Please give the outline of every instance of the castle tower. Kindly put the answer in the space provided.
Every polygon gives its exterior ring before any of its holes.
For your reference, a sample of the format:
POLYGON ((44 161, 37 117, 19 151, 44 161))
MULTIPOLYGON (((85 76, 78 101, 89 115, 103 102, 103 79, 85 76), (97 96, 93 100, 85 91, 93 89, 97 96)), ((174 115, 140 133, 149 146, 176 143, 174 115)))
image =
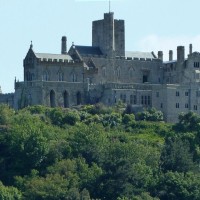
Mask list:
POLYGON ((66 54, 67 52, 67 40, 66 36, 63 36, 61 40, 61 54, 66 54))
POLYGON ((185 50, 184 46, 178 46, 177 49, 177 62, 184 62, 185 58, 185 50))
POLYGON ((124 56, 125 54, 125 35, 124 20, 115 20, 114 17, 114 12, 104 13, 104 18, 103 20, 93 21, 92 28, 92 46, 99 46, 103 53, 109 56, 124 56))

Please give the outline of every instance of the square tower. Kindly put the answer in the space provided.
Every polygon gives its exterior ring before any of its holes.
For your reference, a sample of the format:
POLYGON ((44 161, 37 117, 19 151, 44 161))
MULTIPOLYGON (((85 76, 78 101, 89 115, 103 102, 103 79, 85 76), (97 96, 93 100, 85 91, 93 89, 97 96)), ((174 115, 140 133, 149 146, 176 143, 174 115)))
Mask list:
POLYGON ((125 31, 124 20, 115 20, 114 18, 114 14, 115 13, 111 12, 110 13, 106 13, 104 14, 104 18, 103 20, 93 21, 92 28, 92 46, 98 46, 104 54, 110 57, 115 56, 125 56, 125 31))

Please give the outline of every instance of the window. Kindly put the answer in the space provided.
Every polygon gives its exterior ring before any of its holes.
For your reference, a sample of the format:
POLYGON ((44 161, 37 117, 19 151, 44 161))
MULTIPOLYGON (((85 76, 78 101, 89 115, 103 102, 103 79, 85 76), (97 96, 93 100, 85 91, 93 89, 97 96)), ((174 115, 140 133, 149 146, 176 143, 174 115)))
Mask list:
POLYGON ((199 62, 194 62, 194 68, 199 68, 200 67, 199 62))
POLYGON ((148 105, 152 104, 151 103, 151 99, 149 95, 148 97, 148 105))
POLYGON ((121 99, 123 103, 126 103, 126 95, 124 94, 125 95, 121 94, 120 96, 120 100, 121 99))
POLYGON ((194 110, 197 110, 197 105, 194 105, 194 110))
POLYGON ((71 76, 72 82, 77 82, 77 75, 74 73, 73 72, 71 76))
POLYGON ((189 108, 189 106, 187 102, 185 105, 185 108, 189 108))
POLYGON ((187 90, 185 93, 185 96, 189 96, 189 92, 187 90))
POLYGON ((143 83, 148 82, 148 76, 147 75, 143 75, 143 83))
POLYGON ((162 104, 161 102, 160 107, 163 108, 163 103, 162 104))
POLYGON ((64 77, 62 72, 58 72, 58 81, 63 81, 64 78, 62 77, 64 77))
POLYGON ((49 75, 48 71, 44 71, 43 74, 42 80, 45 81, 49 81, 49 75))
POLYGON ((106 68, 104 66, 102 69, 102 76, 105 77, 106 77, 106 68))
POLYGON ((141 96, 141 103, 143 106, 144 102, 144 96, 141 96))
POLYGON ((200 91, 196 91, 196 97, 200 97, 200 91))
POLYGON ((137 104, 137 100, 136 95, 130 95, 130 104, 137 104))
POLYGON ((159 97, 159 92, 156 92, 156 97, 159 97))
POLYGON ((116 73, 117 79, 120 79, 121 73, 120 68, 117 68, 116 73))
POLYGON ((176 96, 180 96, 179 91, 176 91, 176 96))
POLYGON ((179 103, 176 103, 176 108, 179 108, 179 103))
POLYGON ((134 70, 133 68, 130 68, 129 72, 129 76, 130 80, 133 78, 134 70))

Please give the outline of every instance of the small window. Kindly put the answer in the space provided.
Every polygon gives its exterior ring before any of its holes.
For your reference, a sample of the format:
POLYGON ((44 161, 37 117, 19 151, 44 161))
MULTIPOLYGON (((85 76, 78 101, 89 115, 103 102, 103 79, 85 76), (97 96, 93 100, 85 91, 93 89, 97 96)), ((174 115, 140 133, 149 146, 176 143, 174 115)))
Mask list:
POLYGON ((133 105, 137 104, 137 100, 136 95, 130 95, 130 104, 135 104, 133 105))
POLYGON ((151 103, 151 98, 152 97, 148 96, 148 105, 152 104, 151 103))
POLYGON ((147 75, 143 75, 143 83, 148 82, 148 76, 147 75))
POLYGON ((179 91, 176 91, 176 96, 180 96, 180 95, 179 91))
POLYGON ((163 103, 161 103, 160 106, 160 108, 163 108, 163 103))
POLYGON ((189 108, 189 106, 187 102, 185 105, 185 108, 189 108))
POLYGON ((194 68, 199 68, 200 67, 199 62, 194 62, 194 68))
POLYGON ((159 92, 156 92, 156 97, 159 97, 159 92))
POLYGON ((194 110, 197 110, 197 105, 194 105, 194 110))
POLYGON ((176 103, 176 108, 179 108, 179 103, 176 103))
POLYGON ((187 90, 185 93, 185 96, 189 96, 189 92, 187 90))

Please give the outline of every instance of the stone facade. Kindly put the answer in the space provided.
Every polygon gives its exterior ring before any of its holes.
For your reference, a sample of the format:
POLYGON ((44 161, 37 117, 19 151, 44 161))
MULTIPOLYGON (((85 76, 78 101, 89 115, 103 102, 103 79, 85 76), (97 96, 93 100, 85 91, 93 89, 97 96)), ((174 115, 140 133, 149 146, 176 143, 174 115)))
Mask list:
POLYGON ((125 28, 124 21, 114 19, 114 13, 106 13, 103 20, 93 21, 92 32, 92 46, 81 46, 73 44, 67 53, 67 38, 64 36, 61 41, 61 54, 50 54, 34 53, 32 43, 24 60, 24 82, 15 81, 15 94, 6 95, 0 94, 0 102, 4 102, 8 103, 16 109, 19 109, 29 105, 35 105, 39 104, 53 107, 57 106, 66 107, 70 107, 84 104, 101 102, 107 105, 113 105, 120 101, 132 105, 136 112, 145 108, 154 107, 164 113, 165 120, 169 122, 177 122, 179 113, 184 112, 193 111, 200 114, 200 53, 196 52, 192 52, 192 45, 190 45, 189 55, 185 58, 185 50, 183 46, 177 47, 177 60, 173 60, 173 52, 169 50, 169 61, 163 63, 163 52, 159 51, 157 56, 152 52, 125 52, 125 28))

